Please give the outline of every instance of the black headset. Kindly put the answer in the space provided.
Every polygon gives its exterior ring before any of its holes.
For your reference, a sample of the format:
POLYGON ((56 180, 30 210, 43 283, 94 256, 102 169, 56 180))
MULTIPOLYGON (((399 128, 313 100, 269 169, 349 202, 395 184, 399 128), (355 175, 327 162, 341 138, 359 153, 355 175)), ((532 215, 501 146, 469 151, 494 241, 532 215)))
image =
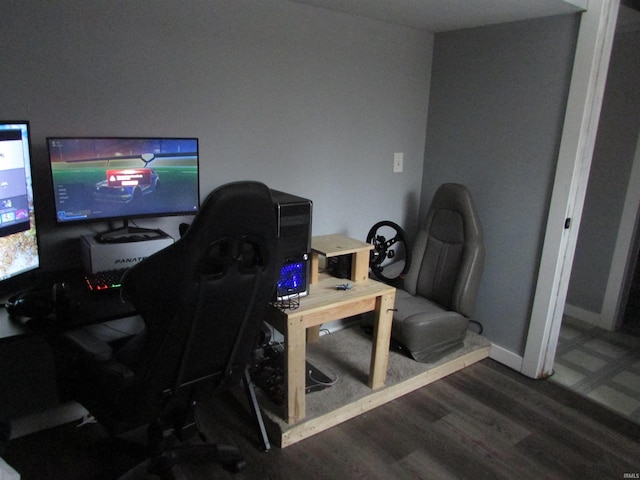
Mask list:
POLYGON ((23 292, 10 297, 4 305, 10 317, 43 318, 55 312, 59 312, 62 307, 66 304, 66 292, 67 286, 63 283, 55 283, 52 289, 43 289, 23 292))

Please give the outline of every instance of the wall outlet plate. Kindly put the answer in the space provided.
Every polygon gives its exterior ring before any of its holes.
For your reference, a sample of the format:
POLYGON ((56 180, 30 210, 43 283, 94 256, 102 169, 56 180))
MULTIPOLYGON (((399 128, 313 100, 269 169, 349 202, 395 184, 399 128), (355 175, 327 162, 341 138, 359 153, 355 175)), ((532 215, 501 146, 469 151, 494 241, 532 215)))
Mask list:
POLYGON ((393 167, 393 173, 399 173, 403 172, 403 153, 401 152, 396 152, 395 154, 394 152, 393 167))

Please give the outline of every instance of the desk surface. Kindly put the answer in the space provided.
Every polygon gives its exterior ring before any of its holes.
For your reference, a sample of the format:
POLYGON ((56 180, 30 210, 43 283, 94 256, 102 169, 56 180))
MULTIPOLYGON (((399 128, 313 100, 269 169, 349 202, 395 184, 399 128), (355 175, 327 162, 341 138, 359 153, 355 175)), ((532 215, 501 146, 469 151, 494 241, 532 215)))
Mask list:
MULTIPOLYGON (((53 288, 53 283, 64 282, 68 285, 67 296, 68 310, 62 319, 53 314, 42 319, 10 318, 5 308, 0 308, 0 341, 23 336, 40 335, 49 331, 59 331, 135 315, 135 310, 132 305, 121 300, 119 290, 115 291, 94 293, 89 291, 84 284, 82 273, 74 271, 51 275, 51 279, 42 282, 38 287, 44 289, 53 288)), ((1 299, 3 304, 9 297, 1 299)))
MULTIPOLYGON (((275 312, 273 308, 270 313, 271 321, 279 317, 281 321, 286 321, 286 319, 303 318, 306 327, 314 326, 308 323, 315 313, 323 312, 330 308, 339 308, 346 304, 352 304, 356 301, 360 300, 364 301, 377 298, 382 295, 395 293, 395 287, 373 280, 369 280, 365 282, 353 282, 348 290, 338 290, 335 286, 344 284, 345 280, 322 273, 319 277, 318 283, 309 285, 309 296, 300 297, 299 308, 275 312)), ((281 331, 285 331, 281 323, 282 330, 276 326, 281 331)))

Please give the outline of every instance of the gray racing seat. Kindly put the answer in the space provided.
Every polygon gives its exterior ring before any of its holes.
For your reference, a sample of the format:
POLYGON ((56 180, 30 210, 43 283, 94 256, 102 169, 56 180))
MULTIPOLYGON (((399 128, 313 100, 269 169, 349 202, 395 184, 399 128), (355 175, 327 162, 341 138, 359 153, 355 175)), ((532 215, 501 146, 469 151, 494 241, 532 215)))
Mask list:
POLYGON ((410 266, 403 283, 402 289, 397 289, 392 331, 392 338, 409 352, 412 358, 420 362, 430 363, 462 346, 474 307, 484 266, 484 248, 482 228, 469 190, 461 184, 447 183, 440 186, 435 194, 423 225, 419 231, 412 252, 410 266))

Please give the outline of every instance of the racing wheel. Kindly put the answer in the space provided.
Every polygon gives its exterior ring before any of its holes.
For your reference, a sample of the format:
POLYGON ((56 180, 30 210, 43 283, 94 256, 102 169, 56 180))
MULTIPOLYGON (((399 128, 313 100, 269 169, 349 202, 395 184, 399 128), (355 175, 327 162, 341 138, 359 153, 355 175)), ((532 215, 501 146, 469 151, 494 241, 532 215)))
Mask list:
POLYGON ((373 245, 373 249, 370 254, 370 268, 375 276, 386 283, 392 283, 407 273, 410 265, 410 250, 408 247, 407 236, 403 229, 395 223, 390 221, 382 221, 375 224, 370 230, 367 236, 367 242, 373 245))

